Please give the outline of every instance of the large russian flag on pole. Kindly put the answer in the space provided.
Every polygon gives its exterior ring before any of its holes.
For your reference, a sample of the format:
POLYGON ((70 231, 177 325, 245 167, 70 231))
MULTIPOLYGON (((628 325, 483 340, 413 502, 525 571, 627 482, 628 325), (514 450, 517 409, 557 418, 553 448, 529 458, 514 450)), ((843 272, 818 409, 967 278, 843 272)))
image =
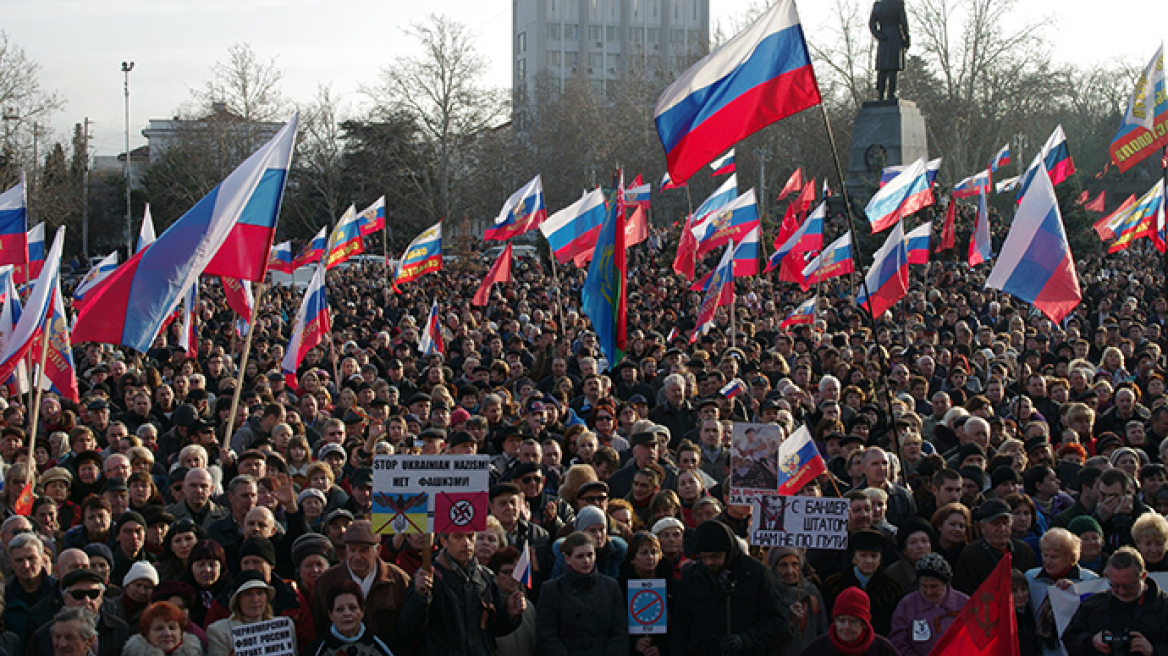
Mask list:
MULTIPOLYGON (((882 169, 880 182, 879 186, 882 187, 886 185, 911 166, 911 165, 900 165, 888 166, 882 169)), ((927 179, 930 186, 934 184, 940 168, 943 162, 943 158, 936 158, 927 162, 925 170, 927 179)))
POLYGON ((772 123, 820 103, 821 99, 794 0, 780 0, 748 28, 698 62, 667 88, 657 102, 654 119, 666 154, 669 173, 673 180, 683 182, 739 141, 772 123))
MULTIPOLYGON (((279 212, 286 174, 290 165, 298 122, 298 115, 292 118, 271 141, 251 156, 205 197, 173 224, 146 250, 140 251, 108 277, 99 288, 92 291, 93 298, 80 313, 73 334, 74 340, 120 344, 142 352, 147 351, 168 315, 177 307, 189 285, 194 284, 232 235, 246 234, 259 224, 274 224, 279 212), (251 223, 241 232, 234 230, 245 215, 251 223)), ((263 250, 259 269, 265 269, 271 244, 270 235, 258 237, 263 250)))
POLYGON ((27 206, 24 175, 22 174, 21 182, 0 194, 0 265, 11 264, 19 268, 24 266, 28 260, 27 235, 27 206))
POLYGON ((933 203, 934 199, 931 189, 932 183, 925 158, 922 157, 907 167, 881 188, 870 200, 865 209, 865 213, 871 225, 873 234, 883 231, 900 221, 904 216, 908 216, 933 203))
POLYGON ((354 206, 350 205, 331 232, 326 246, 324 260, 326 269, 330 269, 348 260, 353 256, 364 252, 364 243, 360 229, 360 222, 354 206))
POLYGON ((557 261, 562 264, 584 252, 590 252, 595 246, 600 229, 605 217, 605 198, 601 189, 595 189, 590 192, 585 192, 579 200, 554 214, 538 227, 547 240, 551 250, 557 261))
POLYGON ((540 175, 536 175, 533 179, 514 193, 507 199, 495 220, 493 226, 487 229, 484 236, 485 240, 504 241, 527 232, 537 227, 547 218, 547 214, 540 175))
POLYGON ((306 355, 311 349, 324 341, 325 337, 331 330, 331 322, 325 285, 326 268, 319 264, 307 288, 294 322, 292 336, 287 348, 281 366, 283 374, 290 385, 296 386, 296 371, 306 355))
POLYGON ((324 253, 327 240, 327 226, 321 228, 319 231, 300 254, 296 256, 292 263, 293 269, 320 261, 324 253))
POLYGON ((988 261, 992 254, 991 233, 989 223, 989 214, 987 201, 985 193, 980 193, 979 197, 974 227, 969 246, 968 263, 971 268, 983 262, 988 261))
POLYGON ((1048 174, 1049 180, 1052 186, 1060 183, 1075 173, 1065 134, 1060 123, 1056 128, 1019 181, 1016 202, 1020 203, 1034 179, 1040 163, 1048 174))
POLYGON ((360 234, 364 236, 376 233, 386 227, 386 214, 385 197, 381 196, 369 206, 360 212, 357 217, 358 221, 360 234))
POLYGON ((898 222, 889 234, 885 242, 873 257, 873 263, 866 277, 866 288, 871 296, 866 296, 862 285, 857 298, 857 304, 863 307, 874 317, 880 317, 907 293, 909 272, 905 236, 903 229, 903 222, 898 222))
POLYGON ((415 280, 425 274, 442 269, 443 264, 442 243, 442 221, 427 229, 414 239, 407 248, 395 275, 394 286, 415 280))
POLYGON ((1081 293, 1075 265, 1068 243, 1053 186, 1044 168, 1039 168, 1028 192, 1023 198, 994 266, 986 281, 986 287, 999 289, 1033 305, 1054 322, 1058 322, 1081 302, 1081 293))
POLYGON ((0 380, 6 380, 13 374, 26 355, 31 355, 33 365, 41 364, 44 370, 42 389, 51 389, 75 401, 79 401, 78 389, 72 361, 71 347, 60 289, 59 270, 65 235, 65 227, 58 227, 54 241, 45 259, 45 266, 34 284, 19 320, 0 354, 0 380), (44 363, 39 363, 42 339, 49 338, 49 352, 44 363))
POLYGON ((778 484, 777 494, 784 496, 793 496, 808 483, 827 471, 826 466, 805 424, 780 444, 778 454, 778 484))
POLYGON ((1109 149, 1112 160, 1121 171, 1126 171, 1168 143, 1168 94, 1165 84, 1163 45, 1161 45, 1137 81, 1123 118, 1109 149))

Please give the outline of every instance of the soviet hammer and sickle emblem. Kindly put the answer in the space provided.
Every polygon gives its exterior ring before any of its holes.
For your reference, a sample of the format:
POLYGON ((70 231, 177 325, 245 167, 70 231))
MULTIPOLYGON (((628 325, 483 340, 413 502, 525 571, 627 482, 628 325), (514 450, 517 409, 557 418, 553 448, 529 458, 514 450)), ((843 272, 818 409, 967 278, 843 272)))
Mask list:
POLYGON ((974 598, 975 607, 973 613, 976 626, 969 634, 974 643, 981 649, 995 638, 1000 619, 998 605, 995 593, 990 592, 979 592, 974 598))

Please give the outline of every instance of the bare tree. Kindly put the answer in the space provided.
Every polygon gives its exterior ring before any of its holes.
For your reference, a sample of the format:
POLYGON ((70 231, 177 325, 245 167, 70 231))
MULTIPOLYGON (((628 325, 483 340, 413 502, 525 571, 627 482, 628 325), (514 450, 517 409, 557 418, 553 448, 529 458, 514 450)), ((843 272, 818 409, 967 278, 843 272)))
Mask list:
POLYGON ((226 110, 242 119, 244 146, 248 151, 258 148, 261 134, 255 128, 260 123, 286 120, 287 104, 281 93, 280 85, 283 75, 274 58, 265 62, 258 57, 249 44, 235 44, 228 49, 228 58, 224 61, 217 62, 211 67, 212 77, 205 84, 203 89, 192 92, 201 113, 221 102, 226 110))
POLYGON ((0 189, 6 188, 19 181, 21 170, 31 168, 33 153, 33 127, 36 122, 43 127, 52 113, 64 107, 64 100, 55 92, 42 89, 39 78, 40 64, 27 57, 23 48, 11 42, 6 32, 0 29, 0 114, 3 120, 0 148, 0 189))
POLYGON ((433 163, 426 175, 426 184, 433 192, 432 216, 454 219, 461 209, 461 198, 457 190, 463 167, 461 150, 473 136, 504 121, 508 107, 503 91, 484 87, 481 80, 487 69, 487 60, 476 51, 470 32, 465 25, 441 15, 430 15, 426 23, 412 25, 405 33, 421 46, 421 55, 398 57, 393 64, 382 69, 378 84, 365 90, 376 104, 375 113, 404 112, 416 122, 433 155, 433 163))

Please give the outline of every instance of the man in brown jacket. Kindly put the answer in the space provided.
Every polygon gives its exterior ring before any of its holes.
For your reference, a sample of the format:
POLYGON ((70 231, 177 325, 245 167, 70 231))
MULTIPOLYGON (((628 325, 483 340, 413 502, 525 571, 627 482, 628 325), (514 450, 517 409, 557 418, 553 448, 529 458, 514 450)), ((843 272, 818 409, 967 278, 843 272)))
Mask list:
POLYGON ((410 577, 400 568, 378 558, 379 538, 372 531, 371 521, 358 519, 347 529, 343 537, 346 548, 346 559, 322 574, 314 587, 312 604, 318 635, 325 635, 330 625, 326 603, 328 592, 333 586, 346 579, 351 579, 360 585, 366 598, 364 624, 395 653, 408 653, 408 647, 399 640, 397 628, 399 615, 410 584, 410 577))

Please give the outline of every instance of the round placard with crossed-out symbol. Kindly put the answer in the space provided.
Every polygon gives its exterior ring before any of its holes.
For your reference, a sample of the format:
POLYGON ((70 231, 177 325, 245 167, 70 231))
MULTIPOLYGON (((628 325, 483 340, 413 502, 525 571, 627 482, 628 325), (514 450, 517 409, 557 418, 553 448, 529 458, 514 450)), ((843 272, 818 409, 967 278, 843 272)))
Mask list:
POLYGON ((467 526, 473 522, 475 515, 475 510, 474 506, 470 501, 463 499, 454 502, 450 507, 449 516, 451 523, 460 527, 467 526))
POLYGON ((657 623, 663 616, 665 609, 665 604, 661 596, 656 590, 648 589, 636 592, 630 600, 630 610, 633 620, 644 627, 657 623))

